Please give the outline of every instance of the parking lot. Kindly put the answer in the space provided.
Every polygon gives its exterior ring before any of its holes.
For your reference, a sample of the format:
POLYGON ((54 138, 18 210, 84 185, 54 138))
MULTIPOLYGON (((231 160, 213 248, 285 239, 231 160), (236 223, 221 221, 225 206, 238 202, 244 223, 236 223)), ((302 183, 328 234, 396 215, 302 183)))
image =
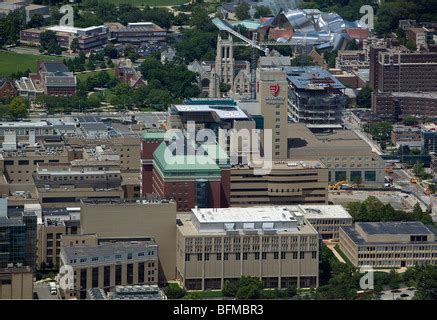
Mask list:
POLYGON ((167 117, 167 113, 165 112, 149 112, 147 113, 143 113, 139 114, 135 117, 138 122, 143 123, 145 124, 145 128, 159 128, 160 122, 161 122, 165 121, 167 117))

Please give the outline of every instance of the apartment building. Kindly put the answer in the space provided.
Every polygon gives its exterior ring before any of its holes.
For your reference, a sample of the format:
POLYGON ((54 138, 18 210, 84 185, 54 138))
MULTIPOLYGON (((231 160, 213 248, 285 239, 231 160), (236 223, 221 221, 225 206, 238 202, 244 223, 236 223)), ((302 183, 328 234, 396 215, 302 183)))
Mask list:
POLYGON ((405 116, 412 115, 421 118, 435 118, 437 115, 437 92, 393 92, 387 93, 378 93, 372 94, 372 111, 377 114, 383 119, 388 121, 397 122, 401 121, 405 116))
POLYGON ((31 268, 27 266, 10 266, 6 268, 0 268, 0 300, 21 300, 25 299, 29 300, 33 299, 33 273, 31 268))
POLYGON ((256 167, 252 165, 237 165, 231 168, 230 187, 230 205, 233 207, 242 207, 258 205, 274 205, 297 204, 311 203, 316 204, 327 204, 328 169, 319 161, 310 161, 276 160, 272 162, 272 168, 270 172, 264 175, 260 175, 256 174, 256 167))
POLYGON ((319 259, 319 236, 313 226, 305 220, 301 214, 279 207, 253 207, 249 208, 193 209, 191 214, 178 214, 176 257, 177 277, 187 290, 222 289, 225 281, 237 281, 242 275, 258 277, 263 283, 266 288, 286 288, 292 285, 302 288, 318 287, 319 259))
POLYGON ((379 78, 377 85, 373 88, 375 92, 433 92, 437 91, 437 53, 425 51, 423 52, 412 52, 403 47, 398 47, 394 48, 385 48, 378 51, 377 59, 371 59, 370 64, 371 74, 373 69, 375 76, 379 78))
POLYGON ((351 73, 360 69, 369 69, 369 56, 367 50, 340 50, 337 55, 336 60, 335 68, 341 70, 345 72, 351 73))
POLYGON ((382 186, 384 182, 384 175, 385 162, 371 147, 351 130, 340 130, 328 133, 313 134, 304 124, 289 124, 288 139, 289 157, 298 160, 312 160, 317 159, 323 163, 328 169, 328 182, 331 183, 343 180, 347 180, 353 183, 360 180, 362 185, 382 186))
POLYGON ((420 222, 359 222, 353 227, 340 227, 340 248, 352 263, 357 267, 366 265, 376 268, 391 268, 410 267, 427 264, 433 265, 437 265, 437 230, 431 226, 426 226, 420 222))
POLYGON ((176 203, 165 199, 151 198, 148 200, 121 200, 119 201, 89 200, 81 202, 81 233, 85 235, 88 234, 95 234, 100 238, 144 237, 153 237, 159 247, 159 282, 162 283, 175 279, 175 247, 176 241, 175 237, 176 231, 176 203))
POLYGON ((96 245, 80 246, 70 246, 62 247, 60 255, 61 259, 61 265, 66 267, 66 272, 63 276, 69 280, 68 283, 61 282, 61 294, 67 299, 76 298, 85 299, 87 290, 91 288, 101 288, 109 291, 119 285, 156 284, 158 281, 158 245, 152 240, 147 241, 135 241, 103 242, 96 245))

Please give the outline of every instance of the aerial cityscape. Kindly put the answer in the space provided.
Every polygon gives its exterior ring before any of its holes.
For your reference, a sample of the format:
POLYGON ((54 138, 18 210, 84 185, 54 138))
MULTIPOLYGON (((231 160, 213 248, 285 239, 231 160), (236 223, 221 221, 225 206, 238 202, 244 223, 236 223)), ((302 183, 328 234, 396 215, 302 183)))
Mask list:
POLYGON ((267 315, 262 303, 331 300, 437 300, 437 1, 431 0, 0 0, 0 306, 4 300, 142 300, 146 303, 179 301, 172 314, 206 317, 209 313, 267 315), (234 303, 245 299, 253 304, 237 309, 191 309, 184 304, 188 300, 234 303))

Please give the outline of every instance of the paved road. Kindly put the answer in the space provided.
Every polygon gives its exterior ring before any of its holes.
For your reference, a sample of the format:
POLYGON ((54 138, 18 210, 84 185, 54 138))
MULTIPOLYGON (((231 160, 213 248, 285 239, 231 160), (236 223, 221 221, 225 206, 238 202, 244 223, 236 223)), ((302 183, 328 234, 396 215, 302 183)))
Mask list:
POLYGON ((413 290, 408 290, 408 288, 402 288, 398 290, 391 290, 383 291, 381 296, 381 300, 410 300, 414 297, 416 289, 415 291, 412 287, 413 290), (393 291, 400 291, 398 292, 391 292, 393 291))
POLYGON ((35 284, 34 287, 34 292, 39 300, 60 300, 59 291, 57 295, 51 295, 50 292, 49 284, 47 283, 44 283, 40 284, 35 284))
POLYGON ((416 198, 420 200, 424 206, 428 207, 430 203, 430 197, 425 194, 425 190, 421 187, 419 183, 414 184, 409 181, 414 177, 408 172, 404 169, 396 168, 391 176, 393 177, 394 184, 400 186, 402 189, 412 193, 416 196, 416 198))

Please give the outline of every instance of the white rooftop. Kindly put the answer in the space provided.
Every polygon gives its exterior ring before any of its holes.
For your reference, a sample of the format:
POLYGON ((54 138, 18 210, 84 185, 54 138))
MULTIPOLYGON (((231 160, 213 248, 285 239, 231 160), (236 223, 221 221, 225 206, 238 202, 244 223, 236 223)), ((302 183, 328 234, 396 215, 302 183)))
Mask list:
POLYGON ((44 121, 32 122, 27 122, 23 121, 23 122, 18 121, 16 122, 0 122, 0 129, 1 127, 6 128, 15 128, 22 127, 29 128, 50 127, 51 127, 51 125, 44 121))
POLYGON ((248 119, 248 117, 238 106, 222 105, 174 105, 175 109, 179 112, 194 113, 210 112, 214 112, 220 119, 248 119))
POLYGON ((192 209, 193 213, 199 221, 201 223, 215 222, 216 223, 225 223, 230 222, 239 223, 262 222, 283 222, 296 221, 295 215, 285 208, 281 207, 275 207, 272 206, 268 207, 247 207, 219 208, 208 208, 192 209))
POLYGON ((351 215, 347 211, 343 206, 339 205, 300 205, 298 206, 286 206, 291 211, 298 210, 304 214, 305 218, 310 219, 320 218, 329 219, 337 219, 341 218, 346 219, 352 219, 351 215))
POLYGON ((60 26, 56 25, 54 26, 48 27, 47 30, 50 30, 56 32, 63 32, 67 33, 76 34, 80 31, 85 32, 93 30, 98 28, 102 28, 104 27, 103 25, 99 26, 93 26, 85 28, 80 28, 65 26, 60 26))

